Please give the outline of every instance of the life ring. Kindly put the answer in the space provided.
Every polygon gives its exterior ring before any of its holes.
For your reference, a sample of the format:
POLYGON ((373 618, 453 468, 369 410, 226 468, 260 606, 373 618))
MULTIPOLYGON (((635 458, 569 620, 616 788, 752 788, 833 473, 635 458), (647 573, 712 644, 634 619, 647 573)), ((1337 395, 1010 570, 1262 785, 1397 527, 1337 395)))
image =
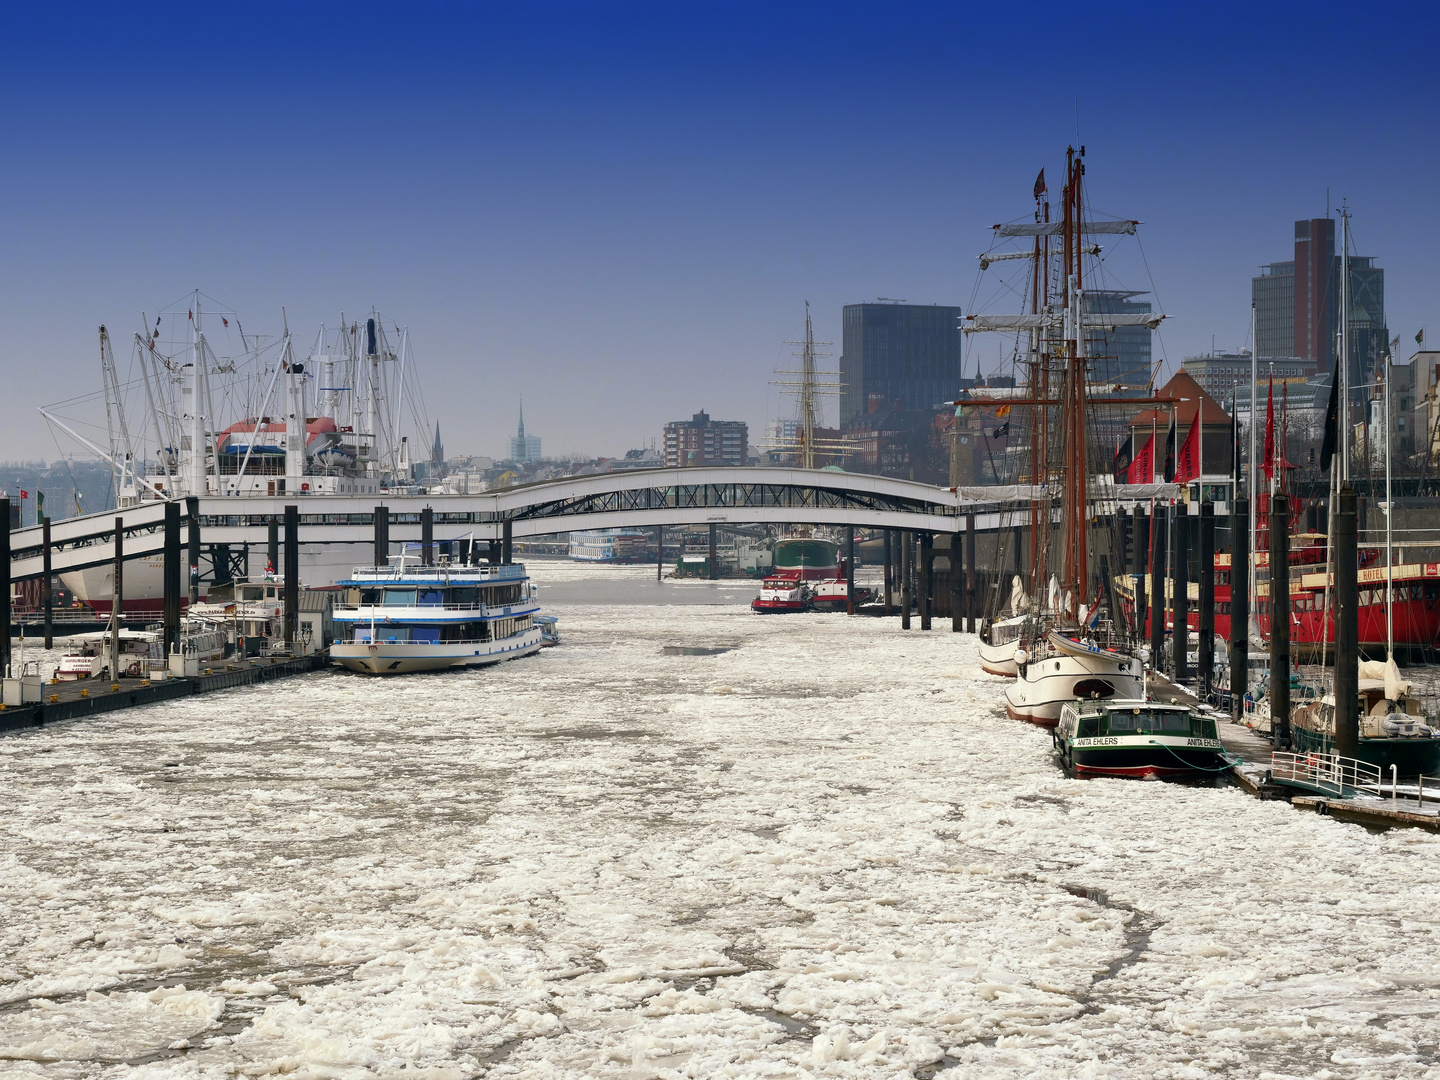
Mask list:
POLYGON ((142 665, 140 661, 134 661, 130 663, 126 669, 127 676, 136 677, 142 675, 142 665))

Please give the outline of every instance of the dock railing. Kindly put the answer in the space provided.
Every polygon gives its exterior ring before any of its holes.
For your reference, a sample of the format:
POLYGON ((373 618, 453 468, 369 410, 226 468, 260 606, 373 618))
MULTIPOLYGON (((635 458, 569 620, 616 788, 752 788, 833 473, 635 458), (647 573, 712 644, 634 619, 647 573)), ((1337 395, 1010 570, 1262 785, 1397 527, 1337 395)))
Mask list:
POLYGON ((1340 798, 1349 798, 1362 791, 1379 794, 1381 781, 1381 769, 1369 763, 1338 755, 1318 753, 1294 753, 1277 751, 1272 753, 1270 772, 1272 781, 1303 787, 1340 798))

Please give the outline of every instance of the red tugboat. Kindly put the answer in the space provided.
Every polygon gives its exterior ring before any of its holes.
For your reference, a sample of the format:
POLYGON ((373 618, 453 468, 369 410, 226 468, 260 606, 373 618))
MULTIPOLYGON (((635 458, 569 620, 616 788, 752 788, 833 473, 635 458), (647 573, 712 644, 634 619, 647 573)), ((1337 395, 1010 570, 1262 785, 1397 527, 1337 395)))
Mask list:
MULTIPOLYGON (((839 555, 840 545, 830 540, 814 538, 788 538, 776 541, 773 553, 774 569, 764 578, 760 595, 751 604, 756 613, 773 613, 816 610, 845 610, 849 598, 846 568, 839 555)), ((855 601, 857 605, 873 598, 873 590, 856 587, 855 601)))

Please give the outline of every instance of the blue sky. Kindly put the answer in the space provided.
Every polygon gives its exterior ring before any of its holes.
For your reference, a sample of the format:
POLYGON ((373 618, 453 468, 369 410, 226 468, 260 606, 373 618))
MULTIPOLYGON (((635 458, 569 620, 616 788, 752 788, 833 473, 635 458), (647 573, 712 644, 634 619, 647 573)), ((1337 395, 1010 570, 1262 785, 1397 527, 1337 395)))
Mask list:
MULTIPOLYGON (((1143 244, 1114 251, 1113 283, 1153 291, 1170 318, 1157 345, 1172 359, 1248 340, 1249 279, 1258 264, 1290 257, 1292 221, 1350 200, 1358 249, 1385 266, 1389 325, 1407 343, 1437 312, 1437 77, 1429 46, 1437 19, 1421 6, 1204 5, 1087 11, 1081 5, 303 4, 37 4, 11 11, 2 60, 0 302, 6 325, 8 420, 0 430, 0 458, 55 456, 55 444, 33 408, 99 385, 95 328, 102 321, 127 337, 141 318, 197 287, 237 308, 250 331, 277 331, 282 305, 302 345, 324 323, 375 306, 411 329, 431 415, 452 452, 501 453, 520 397, 548 452, 623 453, 698 409, 759 424, 788 410, 767 384, 812 303, 818 336, 839 341, 841 305, 882 296, 964 305, 997 298, 975 283, 990 224, 1024 215, 1037 168, 1057 180, 1078 125, 1095 208, 1144 220, 1143 244)), ((970 358, 994 366, 988 343, 970 358)))

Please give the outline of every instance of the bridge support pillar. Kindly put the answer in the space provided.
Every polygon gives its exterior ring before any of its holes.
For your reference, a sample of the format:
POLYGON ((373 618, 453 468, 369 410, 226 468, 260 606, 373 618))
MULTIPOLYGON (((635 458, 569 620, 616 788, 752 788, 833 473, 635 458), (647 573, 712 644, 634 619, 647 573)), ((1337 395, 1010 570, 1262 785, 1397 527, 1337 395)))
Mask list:
MULTIPOLYGON (((180 622, 180 507, 178 502, 172 500, 166 503, 164 513, 163 581, 164 601, 164 637, 166 658, 179 648, 180 622)), ((274 526, 272 517, 272 531, 274 526)))
POLYGON ((883 614, 888 617, 893 614, 893 589, 894 581, 893 558, 893 530, 885 529, 883 533, 884 551, 883 606, 883 614))
POLYGON ((434 539, 434 520, 432 507, 426 505, 421 512, 421 564, 427 566, 434 565, 436 561, 434 539))
POLYGON ((934 558, 933 534, 927 532, 920 535, 920 568, 921 572, 920 597, 921 629, 925 631, 932 629, 933 564, 934 558))
POLYGON ((42 520, 42 552, 43 560, 42 595, 44 626, 44 646, 47 650, 53 648, 53 588, 51 530, 51 518, 47 515, 42 520))
POLYGON ((663 554, 664 538, 664 530, 663 525, 656 525, 656 577, 657 581, 663 580, 663 574, 664 558, 663 554))
POLYGON ((373 565, 384 568, 388 563, 389 539, 389 511, 387 506, 375 506, 373 517, 374 539, 373 565))
POLYGON ((717 526, 712 522, 708 529, 708 574, 710 581, 718 578, 717 526))
POLYGON ((856 610, 855 597, 855 528, 847 525, 846 536, 846 572, 847 594, 846 609, 848 615, 854 615, 856 610))
POLYGON ((972 632, 979 633, 979 624, 983 614, 983 605, 979 585, 976 523, 975 514, 966 514, 965 545, 966 585, 967 601, 966 605, 969 628, 972 632))
POLYGON ((900 538, 901 609, 901 629, 906 630, 911 629, 911 609, 913 601, 913 536, 907 531, 901 530, 898 534, 900 538))
POLYGON ((283 585, 285 638, 287 647, 293 649, 297 647, 299 606, 298 505, 289 505, 284 508, 284 578, 283 585))
POLYGON ((513 558, 513 520, 506 518, 503 523, 501 547, 501 560, 503 565, 511 565, 513 558))
POLYGON ((8 676, 11 659, 11 549, 10 541, 11 525, 11 505, 9 497, 0 498, 0 627, 4 628, 0 636, 0 675, 8 676))
POLYGON ((963 555, 964 549, 964 533, 956 531, 950 535, 949 561, 950 565, 950 600, 952 620, 952 632, 959 633, 963 631, 965 622, 964 601, 965 596, 963 555))

